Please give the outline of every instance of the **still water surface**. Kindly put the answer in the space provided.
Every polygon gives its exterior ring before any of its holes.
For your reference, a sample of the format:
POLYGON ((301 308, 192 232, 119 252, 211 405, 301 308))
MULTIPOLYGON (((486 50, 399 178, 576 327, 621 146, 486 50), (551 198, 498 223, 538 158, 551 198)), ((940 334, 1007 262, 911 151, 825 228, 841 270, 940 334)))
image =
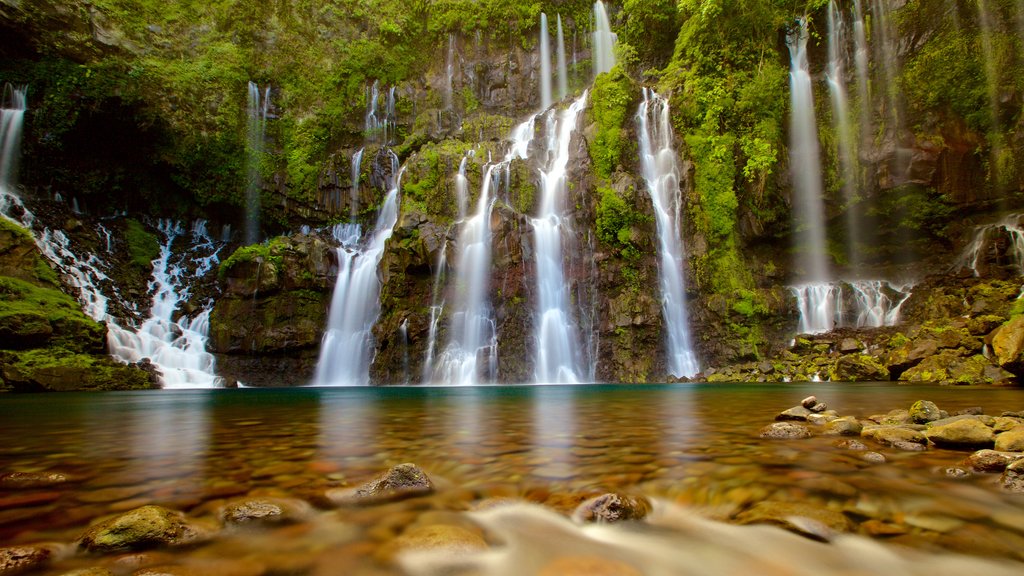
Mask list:
POLYGON ((215 562, 233 562, 240 574, 539 573, 574 573, 562 560, 601 561, 610 574, 709 574, 726 573, 805 574, 869 574, 879 570, 940 575, 953 568, 1024 574, 1024 497, 1001 493, 992 476, 951 481, 940 472, 967 454, 943 450, 913 453, 875 447, 887 456, 886 464, 871 464, 825 437, 791 441, 762 441, 756 435, 779 412, 812 393, 843 415, 870 416, 928 398, 949 412, 978 405, 991 415, 1024 409, 1024 393, 1017 390, 907 387, 890 385, 817 383, 780 385, 704 385, 246 389, 89 394, 7 395, 0 398, 0 471, 61 471, 76 481, 28 492, 0 491, 0 545, 46 541, 72 543, 93 519, 147 504, 161 504, 198 518, 213 517, 225 502, 248 496, 285 496, 320 506, 298 525, 224 532, 205 545, 133 559, 66 553, 47 574, 62 574, 73 567, 102 566, 123 575, 152 563, 184 566, 200 573, 231 573, 215 562), (751 506, 764 500, 806 503, 846 514, 862 534, 871 520, 899 529, 873 541, 856 536, 821 544, 774 528, 725 525, 751 506), (334 487, 358 484, 402 461, 417 463, 439 486, 433 497, 361 509, 327 508, 323 494, 334 487), (482 532, 491 550, 459 559, 412 557, 402 567, 380 551, 412 524, 460 522, 482 532), (580 527, 564 518, 583 497, 611 490, 642 494, 655 501, 650 521, 630 527, 580 527), (491 498, 517 499, 545 505, 465 513, 491 498))

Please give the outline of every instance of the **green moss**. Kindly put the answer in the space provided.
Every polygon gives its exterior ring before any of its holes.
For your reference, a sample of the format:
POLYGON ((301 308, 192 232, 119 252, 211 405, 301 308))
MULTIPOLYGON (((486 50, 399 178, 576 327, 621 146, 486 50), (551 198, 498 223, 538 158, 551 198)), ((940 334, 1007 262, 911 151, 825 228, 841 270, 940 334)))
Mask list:
POLYGON ((619 65, 608 72, 600 75, 595 81, 591 93, 592 113, 596 128, 594 139, 590 146, 590 154, 597 176, 607 179, 616 169, 629 142, 624 126, 634 108, 634 100, 637 93, 632 81, 619 65))
POLYGON ((134 219, 128 219, 125 239, 127 244, 132 263, 146 271, 152 269, 152 262, 160 256, 160 245, 157 238, 146 230, 141 223, 134 219))
POLYGON ((225 277, 232 268, 243 263, 254 262, 268 262, 279 268, 284 262, 277 249, 287 243, 285 237, 276 237, 262 243, 240 247, 230 256, 219 265, 218 273, 221 278, 225 277))
POLYGON ((14 278, 0 276, 0 316, 37 315, 45 318, 51 326, 53 333, 49 340, 51 344, 63 347, 74 352, 102 352, 105 346, 106 327, 84 315, 77 302, 69 296, 54 288, 47 288, 14 278))
POLYGON ((8 378, 7 382, 16 388, 49 390, 53 391, 74 390, 133 390, 155 388, 154 383, 148 373, 136 367, 120 364, 105 356, 78 353, 59 346, 16 352, 4 352, 1 360, 8 378))

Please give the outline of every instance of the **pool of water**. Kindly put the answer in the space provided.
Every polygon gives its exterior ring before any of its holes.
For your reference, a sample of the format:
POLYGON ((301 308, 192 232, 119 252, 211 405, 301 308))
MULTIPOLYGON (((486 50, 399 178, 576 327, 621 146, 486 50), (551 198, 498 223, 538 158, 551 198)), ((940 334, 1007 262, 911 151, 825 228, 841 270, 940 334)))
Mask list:
POLYGON ((951 568, 1024 571, 1024 497, 1002 493, 991 475, 951 480, 941 470, 962 460, 966 453, 935 449, 922 453, 879 448, 888 462, 876 465, 834 445, 835 437, 765 442, 757 434, 777 413, 813 393, 843 415, 870 416, 928 398, 949 412, 980 405, 988 415, 1024 409, 1024 393, 1013 389, 910 387, 876 384, 809 383, 781 385, 707 385, 337 388, 211 390, 89 394, 7 395, 0 397, 0 471, 67 473, 72 482, 30 490, 0 490, 0 545, 40 542, 73 543, 92 520, 147 504, 160 504, 198 518, 213 518, 225 502, 249 496, 282 496, 313 504, 313 510, 300 522, 286 526, 223 531, 204 545, 143 555, 87 556, 67 548, 43 574, 61 574, 73 568, 100 566, 124 575, 153 564, 178 566, 164 573, 315 574, 482 574, 575 573, 567 562, 602 562, 608 574, 666 574, 741 573, 755 565, 761 574, 801 574, 802 561, 817 574, 871 573, 882 569, 935 575, 951 568), (762 501, 803 503, 843 513, 853 521, 852 535, 824 545, 774 528, 732 526, 745 510, 762 501), (333 508, 323 495, 334 488, 357 485, 390 466, 413 461, 430 475, 438 489, 434 496, 363 508, 333 508), (488 551, 458 557, 392 556, 381 551, 408 527, 435 522, 469 525, 487 541, 488 551), (620 491, 647 496, 655 505, 649 521, 628 526, 580 526, 564 518, 585 496, 620 491), (485 503, 496 498, 530 504, 491 507, 485 503))

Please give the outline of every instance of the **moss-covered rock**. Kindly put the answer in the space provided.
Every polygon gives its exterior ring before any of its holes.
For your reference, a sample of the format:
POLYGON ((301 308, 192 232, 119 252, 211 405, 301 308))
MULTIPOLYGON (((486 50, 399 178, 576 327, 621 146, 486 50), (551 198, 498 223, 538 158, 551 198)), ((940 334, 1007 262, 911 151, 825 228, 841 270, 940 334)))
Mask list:
POLYGON ((889 381, 889 370, 873 356, 862 354, 848 354, 839 357, 829 373, 829 379, 835 381, 889 381))
POLYGON ((137 550, 165 546, 177 546, 191 544, 201 540, 207 536, 203 529, 194 525, 187 520, 182 513, 157 506, 150 505, 135 509, 98 523, 89 528, 79 539, 79 546, 88 551, 105 553, 128 550, 137 550))
POLYGON ((122 364, 104 355, 78 353, 54 346, 23 351, 12 351, 0 352, 0 373, 8 386, 20 391, 61 391, 84 390, 88 391, 152 389, 159 386, 154 372, 139 366, 122 364))

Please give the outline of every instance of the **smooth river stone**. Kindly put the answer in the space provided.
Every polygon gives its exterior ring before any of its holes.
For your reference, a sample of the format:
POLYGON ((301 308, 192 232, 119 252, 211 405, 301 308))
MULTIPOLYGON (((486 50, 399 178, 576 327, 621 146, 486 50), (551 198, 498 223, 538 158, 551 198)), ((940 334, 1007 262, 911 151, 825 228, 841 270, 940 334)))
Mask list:
POLYGON ((998 434, 995 439, 995 450, 999 451, 1018 452, 1024 452, 1024 425, 1019 425, 1009 430, 998 434))
POLYGON ((995 438, 991 428, 973 417, 969 417, 966 419, 958 420, 945 424, 934 423, 925 433, 929 440, 940 447, 955 449, 972 449, 981 446, 992 446, 995 438))

